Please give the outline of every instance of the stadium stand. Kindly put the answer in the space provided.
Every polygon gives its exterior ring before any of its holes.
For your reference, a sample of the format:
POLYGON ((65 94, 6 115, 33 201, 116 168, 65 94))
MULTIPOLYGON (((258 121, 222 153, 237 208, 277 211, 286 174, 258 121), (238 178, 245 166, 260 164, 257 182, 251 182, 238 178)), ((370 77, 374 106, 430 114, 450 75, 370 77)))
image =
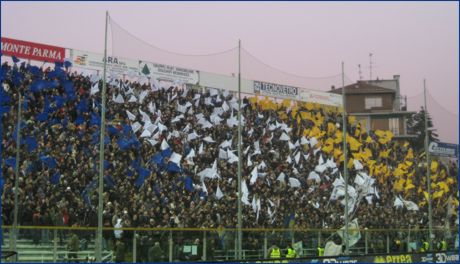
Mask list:
MULTIPOLYGON (((242 102, 243 204, 244 228, 338 229, 343 226, 344 194, 343 165, 349 168, 350 219, 358 219, 360 229, 427 229, 426 161, 423 152, 415 151, 408 142, 400 143, 393 141, 391 131, 366 131, 352 116, 348 117, 347 136, 349 160, 343 163, 341 116, 339 109, 314 104, 247 95, 242 102)), ((214 228, 218 230, 210 238, 208 254, 214 249, 225 250, 233 238, 222 230, 237 227, 237 101, 233 93, 225 91, 171 87, 165 88, 111 79, 107 91, 107 117, 104 189, 104 227, 164 228, 214 228)), ((11 65, 4 63, 1 68, 2 166, 4 181, 2 197, 2 219, 4 225, 12 225, 13 221, 17 126, 18 91, 24 97, 20 129, 21 144, 19 190, 19 225, 25 226, 97 227, 97 178, 102 80, 97 76, 85 76, 67 69, 69 65, 58 64, 53 68, 41 68, 24 63, 11 65)), ((458 226, 458 169, 456 163, 431 162, 434 227, 458 226)), ((147 231, 138 236, 139 260, 149 261, 148 251, 155 243, 167 238, 161 231, 147 231)), ((104 249, 117 247, 119 241, 133 241, 133 230, 104 230, 104 249)), ((31 230, 20 231, 34 244, 50 244, 50 231, 31 230)), ((244 249, 260 249, 262 241, 249 234, 244 249)), ((94 232, 77 231, 79 242, 94 241, 94 232)), ((66 245, 71 236, 67 231, 58 230, 60 245, 66 245)), ((453 247, 455 234, 442 232, 436 236, 446 238, 453 247)))

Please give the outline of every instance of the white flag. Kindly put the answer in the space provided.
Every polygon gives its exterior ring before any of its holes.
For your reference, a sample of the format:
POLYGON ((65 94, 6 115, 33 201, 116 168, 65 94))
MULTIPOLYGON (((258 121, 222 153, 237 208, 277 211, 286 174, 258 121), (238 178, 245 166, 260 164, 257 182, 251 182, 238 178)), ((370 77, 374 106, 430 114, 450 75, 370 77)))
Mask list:
POLYGON ((208 137, 203 138, 203 141, 210 143, 215 143, 215 142, 210 136, 206 136, 208 137))
POLYGON ((145 98, 148 94, 148 91, 143 91, 139 96, 139 102, 142 104, 145 98))
POLYGON ((135 122, 135 123, 131 125, 133 132, 135 133, 141 128, 141 124, 137 122, 135 122))
POLYGON ((194 130, 192 133, 188 134, 187 139, 187 141, 190 141, 195 139, 199 137, 195 132, 194 130))
POLYGON ((170 157, 169 161, 170 161, 180 166, 181 158, 182 160, 182 155, 179 154, 175 152, 174 151, 170 157))
POLYGON ((144 130, 141 135, 140 137, 142 138, 145 137, 150 137, 151 136, 151 132, 148 130, 144 130))
POLYGON ((133 102, 137 102, 137 98, 133 95, 132 94, 128 102, 132 103, 133 102))
POLYGON ((161 150, 164 150, 170 147, 168 143, 167 143, 165 139, 164 138, 161 144, 161 150))
POLYGON ((92 86, 91 88, 90 95, 93 95, 99 92, 99 82, 95 82, 92 86))
POLYGON ((159 142, 154 139, 148 139, 147 141, 153 146, 154 146, 159 142))
POLYGON ((256 182, 258 175, 257 166, 255 167, 254 168, 251 173, 250 185, 252 185, 256 182))
POLYGON ((145 122, 151 122, 150 117, 144 112, 140 109, 139 110, 139 111, 142 117, 142 121, 145 122))
MULTIPOLYGON (((355 245, 361 238, 360 230, 359 229, 358 219, 356 217, 355 219, 348 223, 348 243, 349 247, 351 247, 355 245)), ((345 231, 346 227, 344 226, 339 230, 337 231, 338 235, 342 238, 343 244, 346 244, 345 237, 345 231)))
POLYGON ((286 133, 282 132, 284 133, 280 136, 280 140, 283 141, 288 141, 291 139, 289 137, 286 133))
POLYGON ((289 177, 289 183, 291 187, 300 187, 301 185, 300 181, 298 179, 291 177, 289 177))
POLYGON ((150 102, 148 106, 149 111, 153 114, 157 113, 156 112, 156 107, 154 103, 150 102))
POLYGON ((118 94, 118 96, 112 100, 116 103, 120 103, 120 104, 124 103, 124 100, 122 95, 120 94, 118 94))
POLYGON ((363 168, 363 166, 360 161, 355 159, 354 162, 354 166, 355 170, 362 170, 363 168))
POLYGON ((217 186, 216 195, 216 197, 219 201, 224 195, 221 190, 219 186, 217 186))
POLYGON ((135 120, 136 118, 136 116, 130 112, 131 111, 126 110, 127 115, 130 121, 131 120, 135 120))

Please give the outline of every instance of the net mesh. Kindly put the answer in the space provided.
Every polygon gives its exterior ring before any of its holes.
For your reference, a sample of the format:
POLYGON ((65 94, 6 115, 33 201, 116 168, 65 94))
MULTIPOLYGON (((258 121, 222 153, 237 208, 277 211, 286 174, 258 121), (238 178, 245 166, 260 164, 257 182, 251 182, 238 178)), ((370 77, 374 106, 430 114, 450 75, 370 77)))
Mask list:
MULTIPOLYGON (((154 63, 158 63, 202 71, 232 77, 237 77, 238 73, 238 67, 239 51, 237 46, 223 51, 206 54, 192 55, 173 52, 153 45, 135 36, 123 28, 118 22, 110 18, 111 36, 111 40, 109 51, 112 55, 127 58, 137 59, 154 63)), ((332 86, 341 87, 342 83, 342 76, 339 62, 336 71, 329 76, 321 77, 312 77, 293 74, 271 66, 256 57, 249 51, 245 49, 243 43, 240 54, 241 70, 241 77, 245 79, 261 81, 293 86, 310 90, 329 91, 332 86)), ((345 77, 345 85, 352 84, 351 78, 345 77)))
MULTIPOLYGON (((450 110, 449 110, 434 98, 430 91, 427 88, 426 97, 426 103, 429 116, 430 116, 437 134, 440 141, 445 142, 458 144, 458 113, 454 113, 450 110)), ((423 92, 422 92, 413 96, 407 96, 407 110, 410 111, 419 112, 424 105, 424 96, 423 92)))

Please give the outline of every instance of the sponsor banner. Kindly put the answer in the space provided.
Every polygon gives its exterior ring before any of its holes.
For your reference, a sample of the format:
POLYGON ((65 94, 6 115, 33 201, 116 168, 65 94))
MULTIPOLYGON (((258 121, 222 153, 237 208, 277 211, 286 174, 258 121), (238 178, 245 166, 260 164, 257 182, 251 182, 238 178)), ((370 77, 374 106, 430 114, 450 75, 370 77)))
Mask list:
POLYGON ((199 71, 189 69, 185 68, 162 64, 147 62, 143 61, 139 61, 139 71, 140 75, 148 76, 153 77, 160 81, 175 83, 194 84, 198 84, 199 80, 199 71))
MULTIPOLYGON (((101 54, 77 50, 72 50, 72 61, 73 67, 77 67, 94 70, 100 70, 102 73, 104 66, 104 56, 101 54)), ((139 72, 137 60, 133 60, 122 58, 115 56, 107 56, 107 71, 109 75, 122 76, 120 75, 126 74, 131 75, 129 74, 133 73, 137 74, 139 72)))
POLYGON ((431 142, 428 149, 429 153, 433 155, 439 156, 443 156, 455 158, 458 158, 458 146, 459 145, 440 142, 431 142))
POLYGON ((398 255, 393 255, 373 256, 365 257, 364 261, 374 263, 410 263, 417 262, 418 258, 414 258, 414 255, 410 254, 396 254, 398 255))
POLYGON ((1 37, 1 49, 2 55, 13 56, 20 58, 41 61, 52 62, 63 62, 65 58, 65 48, 32 42, 25 41, 1 37))
POLYGON ((254 81, 254 93, 264 95, 277 97, 286 98, 297 99, 297 98, 299 94, 299 88, 291 86, 283 85, 279 84, 262 82, 258 81, 254 81))
POLYGON ((325 105, 329 105, 337 107, 341 107, 342 105, 342 96, 337 94, 316 91, 306 90, 302 90, 300 93, 300 100, 306 102, 310 102, 317 103, 325 105))
POLYGON ((418 253, 410 254, 406 253, 394 254, 376 254, 353 256, 320 257, 303 259, 293 259, 267 260, 255 261, 255 263, 459 263, 459 252, 441 252, 437 253, 418 253))

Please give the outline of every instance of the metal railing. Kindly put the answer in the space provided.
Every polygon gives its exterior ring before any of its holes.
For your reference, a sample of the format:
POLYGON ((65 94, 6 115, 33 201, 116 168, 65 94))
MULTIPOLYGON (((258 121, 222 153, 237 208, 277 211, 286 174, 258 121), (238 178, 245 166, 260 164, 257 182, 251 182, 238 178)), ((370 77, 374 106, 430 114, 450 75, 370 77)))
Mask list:
MULTIPOLYGON (((237 260, 236 229, 182 228, 104 228, 103 251, 103 260, 109 262, 113 261, 118 262, 203 261, 237 260), (115 231, 122 231, 121 235, 115 235, 115 231)), ((90 261, 94 259, 96 227, 61 227, 19 226, 17 245, 18 251, 18 261, 41 262, 59 262, 68 260, 69 243, 71 235, 76 234, 80 242, 77 254, 80 261, 90 261)), ((243 229, 242 258, 246 260, 264 259, 269 257, 269 249, 273 244, 283 249, 293 242, 300 257, 311 257, 316 256, 318 246, 323 247, 326 241, 331 240, 338 231, 334 229, 243 229)), ((368 254, 377 253, 381 254, 415 252, 419 252, 422 241, 427 238, 428 229, 360 229, 361 237, 356 244, 350 247, 350 254, 368 254)), ((436 241, 443 240, 447 242, 448 250, 458 250, 458 229, 434 229, 436 241)), ((2 242, 4 251, 14 247, 9 244, 12 230, 11 226, 2 226, 4 236, 2 242)))

